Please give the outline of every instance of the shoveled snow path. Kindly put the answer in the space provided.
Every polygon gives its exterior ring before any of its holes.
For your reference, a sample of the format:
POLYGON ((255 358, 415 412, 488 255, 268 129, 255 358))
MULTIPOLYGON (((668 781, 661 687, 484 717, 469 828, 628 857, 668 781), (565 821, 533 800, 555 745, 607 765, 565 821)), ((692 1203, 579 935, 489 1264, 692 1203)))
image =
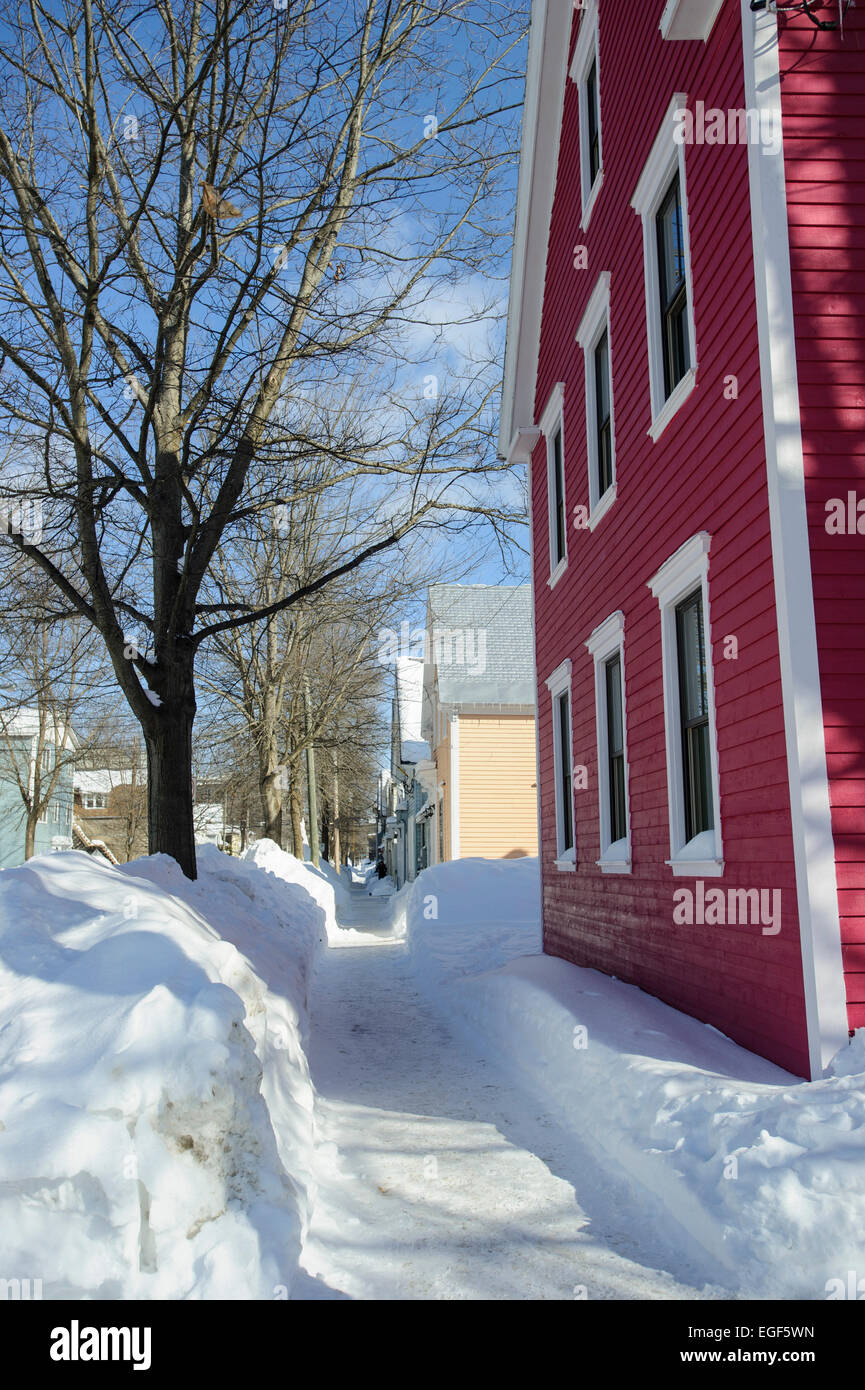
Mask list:
MULTIPOLYGON (((311 997, 310 1065, 315 1088, 319 1186, 301 1263, 310 1279, 300 1278, 294 1297, 375 1300, 478 1299, 688 1299, 730 1296, 706 1284, 712 1273, 678 1250, 610 1176, 565 1138, 537 1104, 516 1089, 492 1059, 477 1055, 453 1035, 415 987, 405 947, 370 934, 368 943, 328 949, 320 956, 311 997)), ((353 894, 342 923, 365 931, 386 930, 390 902, 353 894)))

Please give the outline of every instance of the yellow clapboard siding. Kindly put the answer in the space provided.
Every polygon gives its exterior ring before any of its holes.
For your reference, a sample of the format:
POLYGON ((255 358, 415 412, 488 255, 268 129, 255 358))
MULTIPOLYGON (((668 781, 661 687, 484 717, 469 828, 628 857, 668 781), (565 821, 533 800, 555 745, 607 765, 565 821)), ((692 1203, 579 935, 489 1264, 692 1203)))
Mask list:
POLYGON ((537 854, 537 808, 535 722, 531 716, 460 716, 459 723, 459 849, 461 858, 474 856, 500 858, 537 854))

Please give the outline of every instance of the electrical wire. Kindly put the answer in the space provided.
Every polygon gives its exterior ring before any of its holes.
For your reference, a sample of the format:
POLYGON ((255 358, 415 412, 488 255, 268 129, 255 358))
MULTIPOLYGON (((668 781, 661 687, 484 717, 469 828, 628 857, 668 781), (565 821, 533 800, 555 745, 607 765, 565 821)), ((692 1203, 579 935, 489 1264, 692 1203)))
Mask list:
POLYGON ((771 9, 780 14, 793 14, 800 13, 806 15, 813 25, 821 31, 831 31, 843 29, 843 17, 855 0, 843 0, 843 11, 839 0, 839 21, 831 21, 819 20, 812 9, 818 0, 796 0, 792 3, 772 3, 772 0, 751 0, 750 9, 754 11, 767 8, 767 4, 771 4, 771 9))

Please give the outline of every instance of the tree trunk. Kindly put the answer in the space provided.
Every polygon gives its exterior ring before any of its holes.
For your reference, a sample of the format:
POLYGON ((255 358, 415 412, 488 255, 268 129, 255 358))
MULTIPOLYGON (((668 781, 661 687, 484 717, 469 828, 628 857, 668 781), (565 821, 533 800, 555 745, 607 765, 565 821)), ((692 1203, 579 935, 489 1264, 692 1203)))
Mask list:
POLYGON ((261 781, 261 792, 265 823, 265 836, 274 841, 281 849, 283 844, 283 823, 282 792, 279 780, 281 769, 277 768, 263 773, 261 781))
POLYGON ((35 844, 36 828, 38 821, 38 816, 28 813, 26 818, 25 839, 25 860, 29 860, 34 856, 35 850, 35 844))
POLYGON ((339 782, 338 763, 335 757, 334 766, 333 791, 333 862, 338 875, 340 871, 341 849, 339 822, 339 782))
POLYGON ((176 859, 185 875, 192 880, 197 876, 195 845, 192 773, 192 736, 196 707, 193 672, 194 656, 190 653, 175 653, 160 673, 158 690, 161 702, 145 730, 148 771, 148 812, 149 854, 164 853, 176 859))
POLYGON ((292 843, 292 852, 296 858, 303 861, 302 818, 302 798, 299 767, 293 766, 291 772, 291 778, 289 800, 292 843))
POLYGON ((309 837, 311 861, 316 869, 319 865, 319 834, 317 796, 315 752, 311 739, 312 725, 311 697, 308 679, 304 675, 304 702, 307 740, 306 755, 308 791, 309 823, 308 831, 309 837))

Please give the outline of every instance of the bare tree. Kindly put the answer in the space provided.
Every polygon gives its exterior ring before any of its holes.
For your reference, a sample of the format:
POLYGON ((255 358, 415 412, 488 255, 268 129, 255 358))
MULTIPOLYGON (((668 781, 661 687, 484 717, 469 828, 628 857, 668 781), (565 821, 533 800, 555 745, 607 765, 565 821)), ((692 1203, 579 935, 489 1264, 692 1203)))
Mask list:
MULTIPOLYGON (((297 402, 309 384, 398 351, 409 362, 408 327, 436 322, 433 300, 464 303, 478 266, 491 267, 510 230, 510 212, 494 196, 513 159, 509 113, 519 105, 508 65, 524 21, 504 0, 369 0, 356 4, 301 0, 270 7, 261 0, 159 0, 144 9, 130 0, 31 0, 6 9, 0 31, 0 345, 5 385, 0 409, 39 461, 39 487, 50 513, 40 543, 19 531, 12 541, 50 578, 68 605, 96 627, 146 743, 150 849, 173 854, 189 877, 196 875, 191 780, 196 654, 207 639, 296 605, 312 591, 304 585, 267 603, 201 602, 201 588, 225 535, 253 511, 290 505, 308 489, 300 467, 294 494, 281 496, 268 482, 268 459, 292 445, 299 461, 320 449, 297 402), (437 115, 405 110, 419 90, 437 115)), ((344 476, 379 480, 378 505, 313 586, 318 590, 389 549, 414 528, 457 515, 507 526, 519 509, 490 491, 490 413, 497 382, 481 364, 451 388, 414 395, 396 375, 390 404, 399 420, 376 402, 377 430, 338 455, 344 476)), ((480 322, 490 307, 476 299, 464 312, 450 307, 446 318, 480 322)))

